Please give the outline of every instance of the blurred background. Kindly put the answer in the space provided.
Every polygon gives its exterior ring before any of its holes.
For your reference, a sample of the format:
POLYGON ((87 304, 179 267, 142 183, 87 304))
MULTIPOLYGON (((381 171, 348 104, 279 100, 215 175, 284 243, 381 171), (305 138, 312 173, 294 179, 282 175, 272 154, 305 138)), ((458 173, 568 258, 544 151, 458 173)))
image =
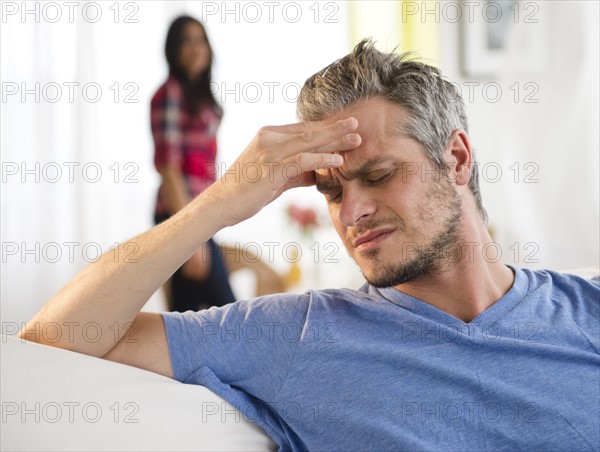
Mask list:
MULTIPOLYGON (((565 270, 599 264, 599 3, 580 1, 418 2, 367 1, 237 2, 168 1, 72 2, 2 2, 0 47, 2 96, 0 126, 2 173, 1 210, 1 322, 26 322, 66 282, 103 251, 150 228, 159 176, 154 168, 149 106, 151 96, 168 75, 163 49, 167 28, 173 18, 185 12, 203 21, 215 55, 213 87, 226 113, 218 135, 220 168, 228 168, 261 126, 295 122, 295 99, 306 78, 349 51, 362 37, 373 36, 381 50, 415 51, 459 86, 465 100, 470 126, 470 136, 478 157, 484 204, 489 214, 489 224, 503 261, 516 266, 565 270)), ((281 275, 294 276, 288 290, 363 285, 362 275, 348 257, 330 224, 324 200, 312 187, 288 192, 249 221, 219 232, 216 241, 254 252, 281 275), (304 231, 288 214, 290 205, 314 210, 319 225, 304 231)), ((253 295, 243 278, 233 286, 239 298, 253 295)), ((151 299, 144 309, 165 309, 160 291, 151 299)))

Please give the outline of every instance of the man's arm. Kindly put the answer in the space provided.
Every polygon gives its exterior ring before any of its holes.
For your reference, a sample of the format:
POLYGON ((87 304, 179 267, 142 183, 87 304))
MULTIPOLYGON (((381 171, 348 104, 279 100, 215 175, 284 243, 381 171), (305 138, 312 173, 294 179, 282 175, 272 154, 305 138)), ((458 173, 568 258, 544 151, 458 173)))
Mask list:
POLYGON ((326 125, 321 124, 310 129, 304 124, 265 127, 261 130, 224 176, 167 221, 119 246, 119 252, 109 251, 96 262, 88 265, 44 305, 18 334, 21 338, 94 356, 106 358, 172 376, 164 328, 160 315, 140 313, 141 308, 155 291, 207 240, 222 228, 236 224, 254 215, 287 189, 314 184, 314 170, 318 168, 340 166, 343 160, 332 152, 354 149, 360 144, 360 137, 352 132, 358 127, 355 118, 326 125), (50 340, 37 332, 44 331, 49 324, 64 330, 58 340, 50 340), (90 325, 101 334, 90 339, 90 325), (256 172, 246 178, 248 167, 256 172))
POLYGON ((159 313, 140 312, 135 319, 129 333, 122 338, 103 358, 109 360, 133 366, 154 372, 168 377, 173 379, 173 371, 170 358, 163 319, 159 313))

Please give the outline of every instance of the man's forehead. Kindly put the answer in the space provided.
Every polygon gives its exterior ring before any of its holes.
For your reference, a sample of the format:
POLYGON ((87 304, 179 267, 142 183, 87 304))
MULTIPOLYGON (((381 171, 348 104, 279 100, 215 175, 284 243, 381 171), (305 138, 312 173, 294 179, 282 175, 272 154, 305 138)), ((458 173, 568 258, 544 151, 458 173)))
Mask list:
POLYGON ((334 112, 323 117, 319 120, 304 122, 309 128, 317 127, 321 127, 335 122, 342 119, 352 116, 365 114, 367 119, 374 119, 378 116, 385 118, 389 118, 394 115, 394 121, 403 122, 409 116, 409 112, 402 106, 387 99, 381 96, 376 96, 362 99, 344 107, 340 110, 334 112))
MULTIPOLYGON (((322 121, 314 122, 313 126, 321 126, 352 116, 358 120, 358 127, 356 131, 361 137, 361 143, 356 149, 336 152, 344 157, 344 162, 340 170, 341 175, 351 178, 367 172, 377 166, 401 160, 406 157, 407 145, 414 140, 406 134, 403 126, 406 118, 406 111, 400 106, 380 97, 364 99, 334 114, 325 117, 322 121)), ((337 179, 336 171, 324 169, 316 171, 317 179, 322 181, 337 179)))
POLYGON ((375 116, 388 117, 393 114, 399 121, 408 116, 410 116, 410 112, 403 105, 381 96, 374 96, 361 99, 344 107, 344 108, 328 116, 323 119, 332 120, 339 119, 349 113, 351 114, 365 112, 371 117, 375 116))
POLYGON ((339 172, 346 179, 351 179, 355 178, 382 167, 387 167, 398 159, 392 155, 380 155, 369 158, 364 158, 348 159, 347 157, 353 152, 359 152, 357 151, 346 151, 341 153, 344 157, 344 164, 338 170, 328 169, 320 169, 316 170, 317 180, 323 181, 329 179, 337 179, 336 173, 339 172))

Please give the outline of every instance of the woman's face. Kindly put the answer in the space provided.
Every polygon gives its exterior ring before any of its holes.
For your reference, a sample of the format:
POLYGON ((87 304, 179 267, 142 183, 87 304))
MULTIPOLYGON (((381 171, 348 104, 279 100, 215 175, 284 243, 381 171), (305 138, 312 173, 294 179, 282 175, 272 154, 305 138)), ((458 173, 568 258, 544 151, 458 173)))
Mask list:
POLYGON ((179 53, 179 61, 182 68, 190 79, 194 79, 203 73, 208 67, 210 60, 210 49, 203 28, 195 22, 189 22, 184 29, 183 38, 179 53))

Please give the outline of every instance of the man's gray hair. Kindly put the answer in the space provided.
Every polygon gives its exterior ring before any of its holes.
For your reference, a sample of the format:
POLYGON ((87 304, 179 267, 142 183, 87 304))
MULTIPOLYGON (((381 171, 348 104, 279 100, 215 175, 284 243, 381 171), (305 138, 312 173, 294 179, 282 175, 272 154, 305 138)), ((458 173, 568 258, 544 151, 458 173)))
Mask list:
MULTIPOLYGON (((338 60, 310 77, 305 83, 299 95, 297 103, 297 115, 301 121, 318 121, 335 114, 357 102, 371 97, 380 96, 402 107, 409 113, 405 122, 399 125, 401 132, 415 139, 424 146, 428 159, 441 171, 447 171, 447 165, 442 153, 449 143, 454 130, 461 129, 468 133, 468 127, 463 100, 457 87, 443 78, 440 70, 435 67, 410 59, 411 53, 384 53, 377 50, 371 39, 363 39, 350 54, 338 60)), ((483 218, 487 222, 487 215, 482 204, 476 161, 473 153, 473 170, 468 184, 483 218)))

